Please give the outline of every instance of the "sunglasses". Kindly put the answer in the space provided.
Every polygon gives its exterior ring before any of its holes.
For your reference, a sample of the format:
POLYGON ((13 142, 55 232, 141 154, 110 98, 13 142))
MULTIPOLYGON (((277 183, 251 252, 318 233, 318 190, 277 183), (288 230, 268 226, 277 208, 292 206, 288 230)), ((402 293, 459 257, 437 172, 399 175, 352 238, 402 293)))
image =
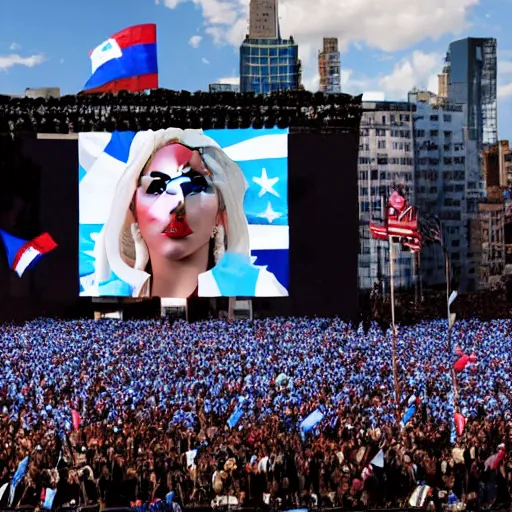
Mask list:
POLYGON ((158 196, 168 191, 169 187, 178 180, 180 180, 180 185, 184 197, 197 194, 208 191, 212 186, 204 175, 189 168, 186 172, 182 172, 178 175, 172 178, 166 174, 158 171, 153 171, 148 175, 141 176, 139 180, 139 185, 146 194, 158 196))

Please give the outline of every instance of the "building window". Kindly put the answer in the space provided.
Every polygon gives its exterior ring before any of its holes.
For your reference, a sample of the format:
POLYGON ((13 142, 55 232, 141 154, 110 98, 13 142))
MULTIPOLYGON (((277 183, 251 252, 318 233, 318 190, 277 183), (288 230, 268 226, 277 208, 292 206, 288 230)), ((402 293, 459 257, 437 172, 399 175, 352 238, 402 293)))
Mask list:
POLYGON ((439 120, 438 115, 431 115, 430 117, 430 121, 433 122, 437 122, 439 120))
POLYGON ((386 149, 386 140, 378 140, 378 149, 386 149))
POLYGON ((449 123, 452 121, 452 116, 449 114, 444 114, 443 117, 444 122, 449 123))

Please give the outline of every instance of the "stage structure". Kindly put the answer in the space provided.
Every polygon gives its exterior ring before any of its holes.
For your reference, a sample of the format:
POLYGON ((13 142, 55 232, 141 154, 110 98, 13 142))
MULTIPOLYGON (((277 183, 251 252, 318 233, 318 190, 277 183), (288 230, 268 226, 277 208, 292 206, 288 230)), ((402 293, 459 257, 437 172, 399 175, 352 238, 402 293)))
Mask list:
MULTIPOLYGON (((84 287, 94 284, 86 267, 99 257, 98 237, 104 222, 88 219, 89 233, 78 229, 83 215, 79 208, 79 188, 84 170, 78 167, 78 162, 94 167, 93 158, 104 158, 105 173, 93 186, 113 187, 112 160, 127 156, 129 146, 122 148, 128 132, 103 133, 99 138, 104 138, 111 151, 97 151, 90 136, 86 147, 79 150, 78 134, 38 134, 15 137, 9 146, 4 168, 0 169, 6 180, 3 189, 2 218, 16 219, 8 229, 17 237, 29 241, 44 233, 49 233, 57 246, 31 266, 19 277, 9 267, 6 250, 0 250, 0 299, 4 305, 0 314, 2 318, 28 318, 43 315, 64 317, 115 318, 120 319, 166 317, 172 319, 185 318, 191 321, 222 316, 239 320, 283 315, 306 316, 337 316, 354 320, 358 318, 357 270, 359 243, 357 180, 358 134, 354 131, 347 133, 306 133, 303 126, 298 134, 291 128, 286 135, 287 182, 285 189, 280 189, 268 163, 252 158, 250 169, 243 154, 230 153, 230 140, 238 138, 240 144, 265 135, 266 130, 213 130, 218 143, 242 169, 249 185, 248 194, 256 193, 255 201, 265 202, 265 212, 253 211, 246 195, 244 203, 245 214, 255 219, 249 225, 252 246, 250 251, 259 272, 266 271, 287 293, 235 294, 225 293, 172 300, 155 297, 83 294, 84 287), (271 245, 258 223, 270 225, 283 236, 271 245), (277 210, 273 200, 278 196, 287 198, 286 223, 277 218, 285 210, 277 210), (113 134, 122 142, 113 149, 113 134), (87 257, 81 259, 80 246, 87 257)), ((111 208, 100 201, 102 195, 97 193, 97 211, 106 211, 111 208)), ((200 176, 189 181, 202 181, 200 176)))

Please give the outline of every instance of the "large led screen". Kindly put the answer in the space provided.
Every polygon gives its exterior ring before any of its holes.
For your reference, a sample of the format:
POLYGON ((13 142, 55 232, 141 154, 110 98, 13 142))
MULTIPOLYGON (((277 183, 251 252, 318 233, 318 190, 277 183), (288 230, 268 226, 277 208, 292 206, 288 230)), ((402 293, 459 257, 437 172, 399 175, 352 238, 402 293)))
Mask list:
POLYGON ((81 296, 114 296, 183 298, 228 296, 249 297, 275 297, 288 295, 288 130, 185 130, 170 128, 156 131, 79 134, 79 283, 81 296))

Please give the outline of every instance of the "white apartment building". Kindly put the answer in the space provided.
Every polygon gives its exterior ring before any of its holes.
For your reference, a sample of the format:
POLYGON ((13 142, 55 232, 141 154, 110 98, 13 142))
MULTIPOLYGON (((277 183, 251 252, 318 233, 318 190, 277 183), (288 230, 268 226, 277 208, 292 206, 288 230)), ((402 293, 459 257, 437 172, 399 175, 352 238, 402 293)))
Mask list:
MULTIPOLYGON (((360 141, 358 171, 359 212, 360 226, 359 285, 361 289, 371 289, 381 276, 385 291, 389 276, 389 254, 387 242, 372 239, 369 230, 370 218, 384 217, 384 209, 393 185, 402 185, 410 203, 415 204, 414 187, 414 153, 413 120, 414 106, 406 102, 363 102, 363 114, 360 127, 360 141)), ((414 254, 400 250, 397 244, 395 254, 395 287, 411 287, 414 283, 414 254)))
MULTIPOLYGON (((442 222, 445 245, 449 251, 452 264, 452 272, 459 283, 460 290, 473 289, 477 286, 476 256, 471 249, 471 222, 478 218, 478 204, 486 195, 485 184, 482 175, 475 141, 469 141, 465 121, 465 105, 436 104, 417 102, 414 117, 414 136, 416 171, 415 178, 416 203, 421 212, 438 215, 442 222)), ((421 256, 421 271, 424 284, 438 284, 445 281, 445 271, 443 251, 436 245, 423 249, 421 256)))

